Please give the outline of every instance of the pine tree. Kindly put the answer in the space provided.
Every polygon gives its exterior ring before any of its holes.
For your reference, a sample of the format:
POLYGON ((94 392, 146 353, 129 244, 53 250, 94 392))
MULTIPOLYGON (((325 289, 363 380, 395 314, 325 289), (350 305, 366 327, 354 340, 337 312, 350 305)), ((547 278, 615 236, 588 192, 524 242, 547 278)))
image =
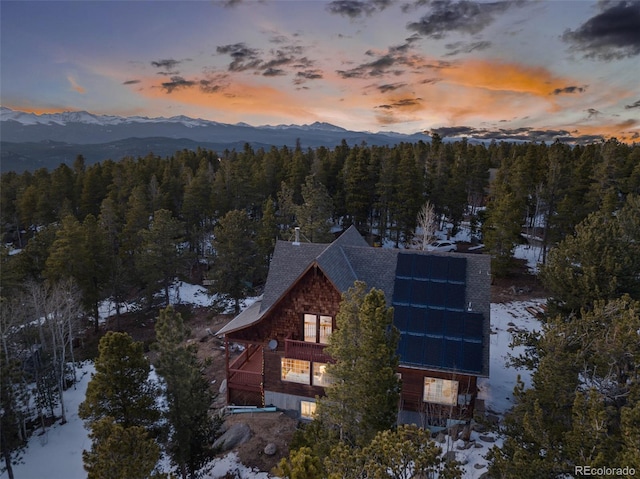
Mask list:
POLYGON ((390 428, 396 422, 399 396, 399 381, 396 375, 398 360, 396 352, 399 334, 392 321, 393 311, 387 307, 383 292, 373 289, 367 292, 365 283, 358 282, 344 294, 336 320, 337 330, 331 335, 326 351, 337 361, 327 367, 328 374, 333 378, 333 383, 326 388, 326 398, 320 399, 318 416, 330 427, 339 430, 340 440, 352 445, 365 445, 380 431, 390 428))
POLYGON ((145 428, 138 426, 125 427, 117 422, 109 415, 96 421, 92 424, 89 436, 92 441, 91 450, 82 452, 84 467, 88 474, 88 479, 160 479, 167 478, 166 474, 159 473, 156 468, 160 455, 160 448, 153 439, 149 438, 145 428))
POLYGON ((333 211, 332 201, 325 187, 316 180, 315 176, 309 175, 301 188, 302 193, 303 203, 295 207, 295 214, 297 222, 300 227, 302 232, 311 242, 315 243, 330 242, 332 238, 330 231, 330 221, 333 211))
POLYGON ((507 187, 503 186, 497 190, 495 197, 488 206, 487 219, 483 229, 484 242, 492 255, 492 271, 498 276, 505 276, 509 274, 513 262, 515 246, 520 242, 522 219, 522 203, 507 187))
POLYGON ((173 463, 176 467, 183 479, 197 477, 197 473, 212 457, 211 441, 220 425, 210 417, 209 412, 214 398, 207 381, 201 371, 201 366, 196 358, 195 351, 186 346, 187 332, 181 315, 170 306, 160 312, 156 326, 156 348, 159 353, 157 364, 158 374, 164 379, 167 404, 166 416, 170 430, 167 449, 173 463))
POLYGON ((142 249, 137 258, 136 265, 141 275, 145 279, 149 295, 156 291, 160 284, 163 290, 166 304, 170 304, 169 289, 183 261, 184 253, 181 246, 183 226, 181 222, 173 217, 169 210, 162 209, 155 212, 148 230, 141 231, 142 239, 142 249))
POLYGON ((614 216, 607 211, 600 211, 590 215, 576 227, 574 235, 568 236, 555 248, 549 254, 547 263, 541 268, 540 277, 552 297, 550 303, 552 311, 577 312, 582 308, 591 308, 595 301, 600 300, 615 299, 626 293, 631 295, 634 299, 640 299, 640 283, 637 279, 640 272, 640 225, 640 199, 636 196, 630 196, 625 206, 614 216))
POLYGON ((214 243, 215 257, 212 275, 215 292, 223 295, 234 301, 236 315, 240 309, 239 300, 245 297, 251 286, 254 272, 257 249, 253 237, 253 226, 245 212, 238 210, 232 210, 221 219, 214 229, 214 243))
POLYGON ((284 479, 320 479, 324 478, 323 470, 321 462, 319 458, 313 454, 312 449, 308 447, 302 447, 298 449, 291 451, 289 457, 282 458, 278 465, 273 469, 273 474, 284 479))
POLYGON ((262 215, 256 238, 256 244, 258 259, 256 267, 256 278, 260 281, 264 281, 266 278, 270 262, 275 246, 279 231, 275 210, 274 201, 270 198, 264 202, 262 210, 262 215))
POLYGON ((150 363, 144 355, 142 343, 136 342, 126 333, 108 331, 101 339, 99 345, 99 354, 95 362, 95 372, 87 387, 86 399, 79 405, 79 416, 90 425, 97 420, 109 416, 117 423, 126 428, 133 426, 141 426, 148 430, 152 429, 160 414, 156 404, 157 388, 149 379, 150 363))

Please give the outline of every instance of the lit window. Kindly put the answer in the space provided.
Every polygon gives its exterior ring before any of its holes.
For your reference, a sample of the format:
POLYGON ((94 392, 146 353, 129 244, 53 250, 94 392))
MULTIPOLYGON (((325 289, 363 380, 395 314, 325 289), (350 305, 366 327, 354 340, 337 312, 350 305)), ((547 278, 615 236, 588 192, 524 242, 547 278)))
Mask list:
POLYGON ((304 341, 309 342, 316 342, 317 334, 317 321, 316 323, 317 316, 312 314, 304 314, 304 341))
POLYGON ((424 377, 424 390, 423 401, 425 402, 456 406, 457 402, 458 386, 458 381, 424 377))
POLYGON ((331 377, 327 374, 326 369, 327 365, 323 363, 313 363, 313 385, 316 386, 322 386, 322 387, 330 385, 332 382, 331 377))
POLYGON ((310 384, 310 362, 301 360, 286 358, 281 358, 281 380, 305 384, 310 384))
POLYGON ((311 401, 301 401, 300 406, 301 409, 300 414, 302 418, 309 419, 313 419, 316 409, 316 403, 311 401))
POLYGON ((311 314, 306 313, 304 316, 304 341, 325 344, 327 343, 328 339, 332 332, 333 319, 331 316, 311 314))
POLYGON ((328 341, 328 339, 332 332, 332 316, 322 316, 322 314, 319 318, 319 343, 326 344, 328 341))

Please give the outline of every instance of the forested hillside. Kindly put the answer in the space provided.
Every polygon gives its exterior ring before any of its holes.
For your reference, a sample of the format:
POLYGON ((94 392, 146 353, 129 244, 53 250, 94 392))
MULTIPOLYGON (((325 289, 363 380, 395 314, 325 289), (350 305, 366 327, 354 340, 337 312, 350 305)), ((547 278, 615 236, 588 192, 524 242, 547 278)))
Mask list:
MULTIPOLYGON (((169 287, 177 276, 200 280, 236 304, 264 282, 276 238, 290 239, 294 227, 300 226, 303 241, 323 242, 332 240, 332 230, 354 225, 373 242, 409 247, 416 231, 418 213, 428 201, 438 221, 455 232, 464 222, 492 256, 494 275, 508 276, 512 268, 514 247, 528 236, 543 245, 541 279, 552 296, 544 333, 520 338, 529 347, 530 355, 513 360, 534 370, 534 389, 518 392, 519 402, 505 430, 513 440, 493 456, 493 472, 499 477, 526 477, 522 471, 536 461, 537 468, 529 477, 554 477, 574 464, 597 465, 635 464, 640 471, 640 341, 640 195, 640 146, 611 141, 588 145, 444 142, 436 135, 432 142, 386 146, 349 146, 344 142, 332 149, 275 148, 254 150, 247 144, 242 151, 183 150, 166 159, 153 155, 87 165, 79 155, 71 167, 62 164, 54 170, 1 174, 0 208, 3 243, 0 251, 2 323, 2 375, 18 384, 40 371, 46 371, 40 400, 43 422, 57 400, 45 392, 62 390, 73 374, 65 365, 73 359, 72 331, 81 331, 84 319, 98 329, 98 304, 107 297, 117 304, 135 300, 151 311, 168 303, 169 287), (50 369, 40 369, 40 358, 52 361, 50 369)), ((25 436, 16 415, 23 398, 3 380, 2 395, 3 454, 18 449, 25 436)))

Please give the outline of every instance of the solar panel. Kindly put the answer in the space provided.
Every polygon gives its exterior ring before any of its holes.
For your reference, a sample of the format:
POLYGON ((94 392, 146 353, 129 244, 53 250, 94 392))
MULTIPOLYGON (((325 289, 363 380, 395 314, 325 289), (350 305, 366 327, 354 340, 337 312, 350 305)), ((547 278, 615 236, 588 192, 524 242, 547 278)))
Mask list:
POLYGON ((394 323, 401 332, 401 336, 398 351, 402 363, 445 369, 480 373, 482 369, 483 314, 466 310, 466 273, 467 263, 465 258, 431 254, 398 253, 393 300, 395 310, 394 323))
POLYGON ((411 309, 409 306, 403 305, 394 305, 394 325, 401 331, 406 331, 408 325, 411 309))
POLYGON ((416 335, 406 334, 406 348, 405 352, 406 356, 406 361, 410 363, 417 364, 421 364, 423 355, 424 336, 420 335, 416 335))
POLYGON ((427 318, 425 331, 429 334, 433 334, 442 335, 444 334, 444 312, 445 311, 431 308, 428 308, 427 313, 427 318))
POLYGON ((467 313, 465 316, 465 330, 464 337, 472 339, 482 340, 483 336, 483 315, 480 313, 467 313))
POLYGON ((451 309, 463 310, 465 307, 465 284, 447 283, 446 286, 446 308, 451 309))
POLYGON ((444 345, 443 366, 450 369, 462 369, 463 357, 463 342, 461 339, 457 339, 445 338, 444 345))
POLYGON ((406 276, 404 277, 412 276, 413 272, 413 256, 415 255, 409 254, 401 254, 403 253, 397 255, 396 277, 401 276, 406 276))
POLYGON ((430 281, 419 279, 414 278, 412 282, 411 301, 412 304, 421 305, 425 305, 425 306, 429 303, 428 299, 429 291, 431 285, 430 281))
POLYGON ((448 257, 448 280, 452 282, 457 282, 466 283, 466 260, 463 258, 452 257, 448 257))
POLYGON ((420 278, 429 278, 431 269, 431 260, 432 256, 416 254, 411 256, 414 256, 414 265, 413 276, 420 278))
POLYGON ((412 279, 396 278, 395 282, 393 300, 394 305, 398 303, 405 304, 409 304, 411 301, 412 279))
POLYGON ((482 361, 478 358, 482 358, 482 344, 479 342, 474 342, 464 341, 464 353, 462 359, 461 369, 474 372, 480 373, 482 370, 482 361))
POLYGON ((429 276, 432 280, 437 280, 446 281, 448 277, 449 263, 449 257, 445 256, 436 255, 432 255, 430 260, 431 264, 431 270, 429 276))
POLYGON ((464 334, 464 313, 457 312, 451 311, 445 311, 444 313, 446 329, 446 335, 453 337, 463 338, 464 334))
POLYGON ((424 358, 422 364, 427 365, 438 367, 441 365, 442 361, 443 339, 441 338, 436 338, 427 336, 425 339, 424 354, 424 358))

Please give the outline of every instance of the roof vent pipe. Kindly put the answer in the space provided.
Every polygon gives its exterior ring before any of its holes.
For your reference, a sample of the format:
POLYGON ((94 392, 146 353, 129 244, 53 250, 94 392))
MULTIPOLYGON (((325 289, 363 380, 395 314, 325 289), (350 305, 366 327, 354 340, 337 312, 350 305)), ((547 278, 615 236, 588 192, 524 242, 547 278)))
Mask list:
POLYGON ((296 227, 294 228, 295 234, 295 239, 293 243, 295 245, 300 245, 300 227, 296 227))

